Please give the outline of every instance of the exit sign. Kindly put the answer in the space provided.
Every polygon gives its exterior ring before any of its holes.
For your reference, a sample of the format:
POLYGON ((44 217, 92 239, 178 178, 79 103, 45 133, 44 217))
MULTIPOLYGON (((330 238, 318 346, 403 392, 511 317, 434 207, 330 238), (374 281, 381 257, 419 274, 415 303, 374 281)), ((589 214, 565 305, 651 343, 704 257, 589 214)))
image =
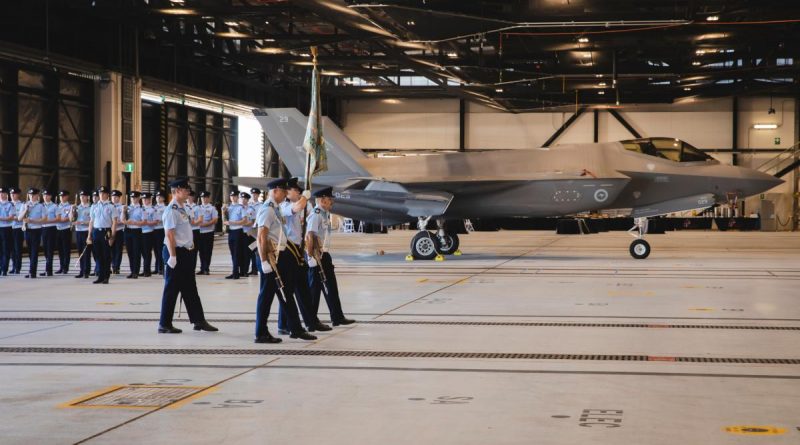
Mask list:
POLYGON ((133 172, 134 168, 134 163, 125 163, 124 166, 124 171, 127 172, 133 172))
POLYGON ((775 137, 774 140, 774 145, 780 145, 781 141, 781 138, 779 137, 775 137))

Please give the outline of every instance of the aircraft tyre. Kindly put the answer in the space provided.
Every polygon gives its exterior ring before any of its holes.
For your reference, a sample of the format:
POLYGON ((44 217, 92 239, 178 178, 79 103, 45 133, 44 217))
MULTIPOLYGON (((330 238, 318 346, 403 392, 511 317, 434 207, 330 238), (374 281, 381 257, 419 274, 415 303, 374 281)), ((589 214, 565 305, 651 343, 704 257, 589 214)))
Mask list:
POLYGON ((444 255, 452 255, 458 250, 459 246, 459 238, 457 234, 453 233, 447 233, 444 240, 439 239, 439 252, 444 255))
POLYGON ((632 257, 636 259, 644 259, 648 257, 651 251, 651 248, 648 242, 643 239, 637 239, 632 242, 629 250, 632 257))
POLYGON ((411 242, 411 253, 414 259, 427 260, 431 260, 435 258, 439 252, 440 244, 435 233, 433 233, 426 231, 419 231, 413 238, 411 242))

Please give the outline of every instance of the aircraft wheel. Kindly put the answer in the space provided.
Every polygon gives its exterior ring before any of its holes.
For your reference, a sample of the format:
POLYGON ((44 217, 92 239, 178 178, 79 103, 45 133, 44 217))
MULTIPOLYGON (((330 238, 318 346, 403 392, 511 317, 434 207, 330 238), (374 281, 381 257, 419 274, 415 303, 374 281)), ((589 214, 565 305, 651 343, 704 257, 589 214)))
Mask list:
POLYGON ((459 247, 459 238, 457 234, 453 233, 451 234, 449 233, 444 236, 444 239, 439 238, 439 250, 441 254, 446 255, 451 255, 457 251, 459 247))
POLYGON ((643 239, 637 239, 631 243, 629 251, 632 257, 636 259, 644 259, 648 257, 651 251, 651 248, 648 242, 643 239))
POLYGON ((411 242, 411 254, 415 259, 428 260, 434 259, 437 255, 440 247, 438 239, 435 234, 427 231, 421 231, 414 236, 411 242))

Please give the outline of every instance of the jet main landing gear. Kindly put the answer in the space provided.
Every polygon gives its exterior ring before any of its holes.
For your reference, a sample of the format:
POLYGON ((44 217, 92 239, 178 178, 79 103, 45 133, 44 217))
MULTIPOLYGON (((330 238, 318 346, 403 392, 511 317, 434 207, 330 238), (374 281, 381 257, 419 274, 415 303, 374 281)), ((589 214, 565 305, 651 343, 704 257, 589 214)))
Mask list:
POLYGON ((411 253, 407 259, 435 260, 439 261, 443 260, 443 255, 460 255, 459 247, 460 241, 457 233, 449 233, 445 231, 443 219, 436 219, 438 228, 436 232, 431 232, 426 229, 428 223, 431 217, 419 217, 418 224, 418 228, 419 232, 413 237, 410 247, 411 253))
POLYGON ((631 256, 636 259, 644 259, 648 257, 651 251, 651 248, 648 242, 644 240, 644 236, 647 232, 648 224, 648 219, 645 217, 635 218, 635 225, 628 232, 637 239, 632 242, 629 249, 631 256))

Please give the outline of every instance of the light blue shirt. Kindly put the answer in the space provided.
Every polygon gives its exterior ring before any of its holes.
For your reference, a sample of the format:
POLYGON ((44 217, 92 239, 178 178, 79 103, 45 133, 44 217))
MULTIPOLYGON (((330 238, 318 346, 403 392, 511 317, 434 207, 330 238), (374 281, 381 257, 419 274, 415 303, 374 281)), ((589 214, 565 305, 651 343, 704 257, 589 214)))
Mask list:
MULTIPOLYGON (((143 220, 149 222, 156 221, 156 209, 152 206, 143 206, 142 208, 143 220)), ((154 230, 154 225, 144 225, 140 227, 142 228, 142 233, 152 233, 154 230)))
POLYGON ((279 215, 278 210, 275 204, 272 200, 270 200, 260 208, 256 220, 257 227, 266 227, 268 231, 268 236, 269 238, 277 248, 280 251, 284 250, 286 237, 283 232, 283 225, 285 221, 283 217, 279 215))
MULTIPOLYGON (((284 226, 287 238, 293 243, 297 245, 300 245, 302 241, 302 211, 294 214, 291 207, 295 204, 288 200, 287 200, 280 205, 280 211, 286 222, 284 226)), ((309 215, 313 210, 309 208, 309 215)))
MULTIPOLYGON (((199 207, 196 203, 194 204, 187 201, 184 206, 186 212, 190 217, 193 222, 198 218, 198 207, 199 207)), ((192 230, 199 230, 199 225, 191 224, 192 230)))
POLYGON ((90 204, 83 205, 82 203, 77 206, 77 215, 75 227, 76 232, 84 232, 88 231, 88 226, 90 219, 90 213, 92 205, 90 204))
MULTIPOLYGON (((0 202, 0 218, 7 218, 12 216, 16 216, 15 208, 14 204, 10 201, 0 202)), ((4 221, 0 221, 0 228, 12 227, 13 223, 11 220, 7 221, 2 220, 4 221)))
MULTIPOLYGON (((228 221, 238 221, 244 219, 244 207, 240 204, 231 204, 228 208, 228 221)), ((228 229, 233 230, 242 229, 242 225, 236 225, 230 224, 228 229)))
POLYGON ((46 214, 47 219, 52 222, 49 222, 42 224, 42 227, 55 227, 56 223, 52 220, 55 220, 58 210, 58 205, 51 201, 50 203, 45 202, 41 203, 45 208, 46 214))
POLYGON ((327 252, 330 246, 331 236, 331 225, 329 212, 325 211, 321 207, 316 206, 307 219, 307 233, 313 233, 318 237, 322 247, 323 252, 327 252))
MULTIPOLYGON (((118 218, 122 216, 123 209, 124 205, 122 203, 114 204, 112 203, 115 209, 115 218, 118 218)), ((126 226, 118 221, 118 223, 116 227, 116 231, 119 231, 124 229, 125 227, 126 226)))
MULTIPOLYGON (((27 206, 27 213, 25 217, 29 219, 41 219, 45 218, 46 214, 46 208, 42 203, 38 202, 34 203, 30 201, 25 203, 27 206)), ((28 223, 27 226, 28 229, 39 229, 43 227, 43 224, 39 223, 28 223)))
POLYGON ((56 224, 57 230, 68 230, 71 226, 70 218, 71 216, 73 205, 68 202, 58 204, 57 215, 67 222, 60 222, 56 224))
MULTIPOLYGON (((190 217, 184 207, 179 205, 176 201, 172 201, 165 209, 162 218, 165 231, 174 230, 174 234, 176 247, 181 247, 189 249, 193 249, 193 235, 190 221, 190 217)), ((165 235, 165 246, 168 243, 168 239, 165 235)))
POLYGON ((90 212, 90 218, 92 222, 93 229, 110 229, 114 220, 119 217, 117 208, 109 201, 99 201, 93 205, 90 212))
POLYGON ((155 213, 155 219, 158 223, 154 226, 154 229, 163 229, 163 225, 162 216, 164 211, 166 207, 166 204, 160 204, 158 203, 154 205, 155 213))
MULTIPOLYGON (((218 217, 218 212, 216 208, 213 204, 204 204, 197 207, 196 210, 201 217, 203 223, 208 223, 214 219, 218 217)), ((212 225, 199 228, 201 233, 209 233, 214 231, 215 227, 212 225)))
MULTIPOLYGON (((144 216, 143 207, 138 204, 131 204, 127 209, 126 221, 131 221, 140 222, 144 220, 144 216)), ((139 229, 143 226, 135 225, 130 225, 130 229, 139 229)))
POLYGON ((13 214, 17 217, 12 222, 12 229, 21 229, 23 223, 18 220, 18 215, 19 216, 24 204, 22 201, 11 201, 14 207, 13 214))

